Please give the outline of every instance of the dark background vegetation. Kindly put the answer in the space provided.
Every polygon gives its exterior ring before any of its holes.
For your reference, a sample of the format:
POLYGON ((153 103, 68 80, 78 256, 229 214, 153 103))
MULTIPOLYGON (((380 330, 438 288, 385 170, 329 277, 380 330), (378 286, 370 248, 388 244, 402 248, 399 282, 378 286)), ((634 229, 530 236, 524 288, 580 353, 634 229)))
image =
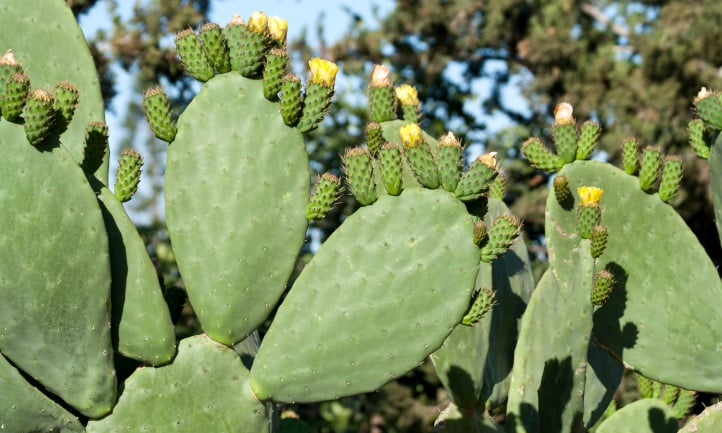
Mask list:
MULTIPOLYGON (((358 88, 340 91, 325 123, 306 138, 314 170, 340 172, 340 155, 344 147, 363 143, 363 126, 367 121, 366 107, 350 95, 364 95, 372 64, 382 63, 391 67, 395 82, 416 85, 425 115, 422 127, 435 137, 450 129, 467 144, 482 141, 488 151, 499 151, 508 183, 506 201, 522 220, 537 276, 544 269, 543 214, 548 176, 529 167, 520 155, 520 145, 531 135, 549 138, 553 106, 560 101, 571 102, 578 120, 593 119, 601 123, 604 132, 599 156, 617 162, 623 138, 636 135, 642 145, 660 146, 665 153, 681 154, 685 165, 684 185, 672 203, 693 229, 716 264, 722 257, 713 219, 706 162, 698 160, 686 143, 686 126, 693 114, 691 101, 701 86, 722 89, 722 2, 715 0, 686 1, 532 0, 397 0, 394 9, 371 28, 352 10, 346 10, 353 24, 341 39, 309 46, 305 37, 288 42, 301 59, 319 55, 337 62, 345 76, 357 78, 358 88), (479 98, 470 83, 482 78, 492 85, 489 98, 479 98), (503 96, 511 85, 520 90, 527 109, 503 96), (500 118, 510 121, 501 129, 491 122, 500 118)), ((118 65, 133 74, 135 94, 160 82, 170 92, 175 112, 179 113, 194 95, 194 84, 184 74, 175 53, 165 43, 175 32, 207 22, 214 0, 147 0, 137 4, 129 20, 117 13, 117 0, 67 0, 78 17, 103 3, 110 5, 112 30, 97 33, 89 42, 99 68, 106 105, 119 92, 109 65, 118 65)), ((424 365, 377 392, 328 403, 292 408, 322 432, 428 432, 444 401, 443 391, 430 365, 424 365)), ((149 223, 139 228, 165 275, 165 285, 183 287, 175 267, 160 208, 165 145, 148 135, 138 97, 130 100, 123 123, 124 147, 142 148, 146 164, 144 181, 152 190, 129 204, 149 216, 149 223)), ((311 225, 326 237, 358 205, 348 197, 328 219, 311 225)), ((198 332, 189 307, 179 328, 180 334, 198 332)), ((619 399, 622 403, 630 398, 630 384, 624 382, 619 399)), ((298 262, 300 270, 311 252, 305 251, 298 262)), ((334 8, 334 2, 321 2, 334 8)))

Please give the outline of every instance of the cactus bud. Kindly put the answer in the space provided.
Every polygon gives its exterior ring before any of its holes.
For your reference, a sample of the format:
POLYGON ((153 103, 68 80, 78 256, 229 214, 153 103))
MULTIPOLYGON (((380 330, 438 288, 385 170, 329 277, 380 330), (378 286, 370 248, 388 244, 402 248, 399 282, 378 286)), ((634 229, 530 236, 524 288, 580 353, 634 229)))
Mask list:
POLYGON ((287 36, 288 24, 287 20, 281 18, 276 16, 268 17, 268 31, 271 37, 279 46, 284 47, 286 44, 287 36))
POLYGON ((392 143, 384 143, 379 151, 380 160, 381 164, 382 178, 384 184, 387 192, 391 195, 399 195, 403 187, 402 178, 402 162, 401 153, 398 147, 392 143))
POLYGON ((226 73, 231 70, 229 50, 227 42, 222 30, 217 23, 205 23, 202 27, 199 33, 199 38, 201 39, 203 48, 212 67, 220 73, 226 73))
POLYGON ((556 175, 553 180, 553 188, 556 199, 559 205, 563 208, 567 210, 571 209, 571 204, 573 200, 572 194, 568 182, 568 178, 564 175, 556 175))
POLYGON ((492 309, 495 304, 495 296, 496 292, 489 288, 482 288, 477 294, 471 306, 461 321, 462 325, 471 326, 478 322, 492 309))
POLYGON ((659 187, 659 197, 665 202, 669 201, 676 193, 679 189, 682 177, 682 161, 680 157, 676 156, 668 156, 663 160, 661 179, 659 187))
POLYGON ((376 122, 381 122, 396 119, 395 98, 393 86, 390 77, 390 72, 388 68, 382 65, 374 65, 372 72, 372 77, 369 86, 369 95, 370 119, 376 122))
POLYGON ((632 175, 636 172, 638 164, 638 143, 635 137, 627 137, 623 142, 622 148, 623 162, 624 171, 628 174, 632 175))
POLYGON ((56 134, 60 134, 66 130, 73 117, 76 107, 77 109, 79 98, 79 92, 77 87, 73 84, 67 81, 62 81, 55 86, 55 93, 54 104, 53 108, 55 112, 55 120, 53 129, 56 134))
POLYGON ((379 123, 375 122, 369 122, 366 126, 365 130, 366 140, 367 146, 372 156, 376 154, 380 147, 384 144, 383 133, 382 127, 379 123))
POLYGON ((692 119, 688 125, 688 140, 690 145, 698 156, 704 159, 708 159, 710 154, 710 147, 704 139, 704 128, 705 130, 704 122, 700 119, 692 119))
POLYGON ((0 105, 3 117, 11 121, 15 120, 22 114, 30 88, 30 82, 24 72, 20 71, 12 74, 5 81, 0 84, 0 105))
POLYGON ((402 111, 402 118, 407 122, 419 123, 420 119, 420 105, 416 88, 407 84, 403 84, 395 89, 395 93, 397 98, 400 103, 402 111))
POLYGON ((601 132, 601 127, 598 122, 590 121, 585 121, 582 126, 577 148, 576 156, 576 160, 585 160, 589 158, 598 142, 601 132))
POLYGON ((264 35, 268 32, 268 17, 262 11, 253 12, 249 18, 247 28, 253 32, 264 35))
POLYGON ((578 188, 578 192, 580 200, 580 204, 577 210, 577 227, 578 233, 582 239, 591 239, 592 232, 595 226, 599 225, 601 220, 601 210, 599 202, 603 194, 603 190, 595 187, 587 187, 583 186, 578 188))
POLYGON ((605 269, 597 273, 595 277, 590 297, 591 304, 595 306, 600 306, 605 303, 612 291, 614 280, 612 273, 605 269))
POLYGON ((144 95, 143 104, 147 120, 151 129, 156 137, 169 143, 173 141, 177 132, 176 126, 172 118, 170 108, 170 104, 167 96, 161 87, 154 87, 147 90, 144 95))
POLYGON ((301 80, 297 75, 291 74, 287 74, 283 79, 281 87, 280 100, 280 111, 285 124, 289 126, 295 126, 300 118, 303 106, 303 98, 301 80))
POLYGON ((53 98, 51 94, 43 89, 35 89, 30 92, 23 110, 24 125, 26 137, 32 145, 37 147, 43 142, 50 132, 54 117, 53 102, 53 98))
POLYGON ((564 160, 550 150, 536 137, 532 137, 525 142, 522 146, 522 152, 532 166, 541 170, 552 173, 560 170, 564 164, 564 160))
POLYGON ((608 229, 604 226, 600 224, 595 226, 592 230, 591 237, 591 254, 593 258, 597 258, 601 256, 606 248, 608 236, 608 229))
POLYGON ((476 245, 482 247, 488 240, 488 236, 487 229, 486 225, 482 219, 476 219, 474 222, 473 240, 476 245))
POLYGON ((439 179, 442 186, 446 191, 453 192, 456 190, 459 181, 461 177, 462 165, 462 150, 461 142, 456 138, 452 132, 448 132, 438 140, 438 145, 436 157, 436 163, 439 175, 439 179))
POLYGON ((347 149, 342 159, 348 185, 351 192, 356 198, 361 205, 369 205, 376 201, 377 197, 374 181, 372 162, 371 157, 366 149, 358 147, 347 149))
POLYGON ((263 89, 265 98, 271 101, 276 101, 278 98, 278 94, 281 90, 283 78, 286 74, 290 60, 288 54, 281 48, 272 48, 266 55, 266 65, 263 71, 263 89))
POLYGON ((471 163, 467 171, 463 173, 455 190, 455 194, 458 199, 464 201, 469 201, 480 197, 488 189, 491 182, 497 175, 496 164, 496 152, 491 152, 479 157, 471 163))
POLYGON ((94 173, 101 166, 108 147, 108 127, 104 122, 96 121, 92 121, 86 127, 85 133, 84 154, 81 166, 86 173, 94 173))
POLYGON ((305 100, 303 106, 302 112, 297 127, 303 133, 308 132, 316 128, 323 119, 330 105, 334 92, 335 77, 338 71, 338 67, 335 63, 319 58, 313 58, 309 60, 310 74, 309 81, 306 86, 305 100))
POLYGON ((437 168, 429 147, 423 138, 421 129, 416 123, 408 123, 400 128, 399 132, 404 149, 404 155, 415 177, 420 184, 427 188, 434 189, 439 186, 439 178, 437 168))
POLYGON ((640 187, 644 192, 650 189, 657 178, 659 171, 661 159, 661 150, 655 146, 648 146, 643 151, 640 171, 639 176, 639 183, 640 187))
POLYGON ((712 128, 718 130, 722 129, 722 104, 716 92, 710 91, 704 87, 702 87, 693 102, 695 106, 698 116, 707 124, 712 128))
POLYGON ((306 218, 309 220, 324 218, 337 202, 341 188, 340 179, 328 171, 321 176, 317 178, 315 191, 305 209, 306 218))
POLYGON ((0 82, 7 79, 14 74, 22 71, 22 67, 15 57, 11 49, 8 49, 4 55, 0 59, 0 82))
POLYGON ((506 193, 506 184, 507 180, 505 175, 502 173, 497 171, 497 174, 492 181, 489 186, 488 197, 502 201, 503 201, 506 193))
POLYGON ((175 41, 178 54, 187 74, 203 83, 214 76, 214 70, 202 46, 201 41, 192 29, 181 30, 176 36, 175 41))
POLYGON ((515 217, 511 215, 501 215, 493 221, 488 230, 488 240, 485 245, 481 248, 481 260, 485 262, 490 262, 502 255, 510 248, 513 242, 519 234, 520 230, 520 221, 515 217))
POLYGON ((573 111, 572 106, 568 103, 564 102, 559 104, 555 107, 554 114, 555 118, 552 127, 552 133, 558 155, 565 163, 569 163, 575 161, 577 150, 577 130, 576 123, 572 115, 573 111))
POLYGON ((116 173, 116 179, 114 189, 114 196, 121 202, 126 202, 130 200, 137 190, 138 185, 140 181, 141 170, 143 163, 141 155, 137 152, 133 150, 124 150, 120 156, 118 169, 116 173))

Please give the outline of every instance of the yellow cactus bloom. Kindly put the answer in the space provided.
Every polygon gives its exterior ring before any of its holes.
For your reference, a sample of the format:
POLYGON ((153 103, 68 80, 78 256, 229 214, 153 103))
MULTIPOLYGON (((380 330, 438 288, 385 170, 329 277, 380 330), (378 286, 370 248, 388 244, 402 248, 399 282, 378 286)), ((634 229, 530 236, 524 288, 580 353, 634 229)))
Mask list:
POLYGON ((401 127, 399 132, 404 148, 412 148, 420 145, 423 143, 422 130, 417 124, 413 123, 409 123, 401 127))
POLYGON ((563 102, 556 105, 554 111, 554 124, 570 124, 574 123, 573 113, 573 109, 572 105, 566 102, 563 102))
POLYGON ((396 88, 395 91, 396 96, 403 106, 418 106, 419 104, 418 94, 416 88, 408 84, 404 84, 396 88))
POLYGON ((335 83, 335 78, 339 69, 336 64, 327 60, 319 58, 313 58, 309 60, 310 76, 309 81, 329 88, 333 88, 335 83))
POLYGON ((603 194, 603 189, 595 187, 587 187, 583 186, 578 188, 578 192, 581 206, 589 207, 590 206, 597 206, 603 194))
POLYGON ((268 30, 272 38, 278 42, 285 45, 287 36, 288 24, 287 20, 281 18, 277 16, 273 16, 268 18, 268 30))
POLYGON ((268 18, 263 12, 257 11, 250 16, 248 23, 248 28, 252 31, 256 33, 263 34, 267 33, 268 29, 268 18))
POLYGON ((495 170, 497 169, 497 152, 490 152, 488 153, 478 157, 477 159, 489 167, 495 170))
POLYGON ((389 68, 383 65, 374 64, 372 71, 371 81, 369 85, 371 87, 390 87, 393 85, 391 81, 389 68))

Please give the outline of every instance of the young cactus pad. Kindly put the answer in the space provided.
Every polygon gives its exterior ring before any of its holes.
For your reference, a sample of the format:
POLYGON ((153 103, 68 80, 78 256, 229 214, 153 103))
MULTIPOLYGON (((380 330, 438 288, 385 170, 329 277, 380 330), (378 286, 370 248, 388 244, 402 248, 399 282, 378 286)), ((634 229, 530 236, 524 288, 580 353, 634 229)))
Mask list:
POLYGON ((278 106, 264 98, 261 81, 247 79, 234 72, 217 76, 207 82, 179 118, 176 138, 169 148, 167 160, 165 198, 168 227, 179 267, 191 302, 206 333, 217 341, 231 345, 243 339, 264 321, 282 294, 304 240, 307 223, 305 212, 310 190, 308 160, 301 134, 283 123, 278 106))
POLYGON ((397 197, 385 195, 372 205, 362 208, 352 215, 331 235, 304 269, 280 307, 254 362, 250 382, 255 394, 262 400, 301 402, 325 400, 374 390, 414 367, 439 346, 464 314, 468 306, 478 267, 479 252, 472 240, 473 224, 462 203, 445 191, 408 188, 397 197))
POLYGON ((130 378, 125 381, 124 390, 112 414, 101 420, 88 422, 87 433, 136 432, 148 431, 155 432, 198 432, 202 431, 227 433, 236 432, 268 432, 269 423, 265 405, 256 400, 248 386, 248 371, 237 353, 202 334, 184 339, 180 342, 177 356, 172 364, 161 368, 144 368, 136 370, 130 378))
MULTIPOLYGON (((7 49, 11 49, 30 80, 33 88, 53 89, 57 83, 66 80, 74 84, 79 89, 79 104, 66 131, 60 135, 60 140, 76 161, 82 161, 85 126, 91 121, 102 121, 104 117, 104 106, 95 65, 82 31, 66 1, 62 0, 45 0, 40 8, 36 2, 21 0, 3 0, 0 9, 0 52, 4 53, 7 49)), ((97 178, 107 184, 108 178, 107 160, 95 173, 97 178)))
MULTIPOLYGON (((628 367, 658 381, 698 391, 722 392, 722 370, 717 360, 721 350, 719 343, 722 338, 722 306, 718 301, 722 295, 722 286, 715 267, 693 233, 673 208, 661 201, 657 195, 640 191, 638 179, 608 164, 592 161, 577 161, 564 167, 560 173, 567 176, 574 200, 578 204, 577 187, 594 186, 605 190, 605 195, 600 204, 602 208, 602 222, 609 230, 606 250, 597 260, 597 269, 610 269, 616 282, 608 301, 594 312, 594 334, 605 347, 623 360, 628 367), (666 266, 671 260, 675 266, 666 266)), ((547 203, 547 218, 555 223, 547 225, 546 235, 550 253, 550 267, 556 267, 567 259, 565 252, 556 247, 576 230, 575 211, 562 209, 551 191, 547 203)))
POLYGON ((624 407, 616 412, 602 423, 596 430, 597 433, 676 433, 678 430, 678 423, 670 407, 662 401, 657 399, 640 399, 624 407))

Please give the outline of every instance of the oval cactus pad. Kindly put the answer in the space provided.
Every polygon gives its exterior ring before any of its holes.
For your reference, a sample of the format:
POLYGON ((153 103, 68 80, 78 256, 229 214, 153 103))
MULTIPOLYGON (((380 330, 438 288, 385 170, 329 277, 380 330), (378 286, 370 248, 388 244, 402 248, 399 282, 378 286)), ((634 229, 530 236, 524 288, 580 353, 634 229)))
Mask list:
POLYGON ((243 339, 264 320, 282 294, 304 240, 306 227, 305 206, 309 197, 309 177, 308 160, 300 132, 283 124, 277 105, 265 100, 261 83, 231 73, 217 76, 206 84, 178 120, 178 133, 168 152, 165 197, 168 226, 178 264, 191 302, 207 335, 229 346, 243 339))
POLYGON ((319 401, 373 390, 414 367, 440 345, 466 311, 478 268, 479 250, 472 240, 473 224, 463 205, 449 193, 435 190, 408 189, 397 197, 383 196, 373 205, 364 207, 348 218, 324 244, 303 271, 281 306, 262 344, 251 372, 251 387, 259 398, 280 401, 319 401))

